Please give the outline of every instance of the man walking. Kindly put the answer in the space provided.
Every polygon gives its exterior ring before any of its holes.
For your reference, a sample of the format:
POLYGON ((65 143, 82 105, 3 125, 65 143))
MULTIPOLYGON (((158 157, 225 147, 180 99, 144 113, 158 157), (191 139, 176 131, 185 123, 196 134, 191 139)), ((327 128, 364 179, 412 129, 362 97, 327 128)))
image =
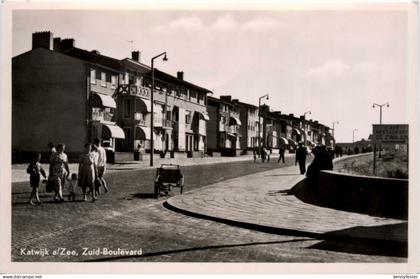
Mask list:
POLYGON ((299 164, 300 174, 305 174, 306 170, 306 165, 305 167, 307 152, 306 147, 304 147, 302 143, 299 143, 299 146, 296 151, 296 155, 295 166, 298 162, 299 164))
POLYGON ((103 176, 105 174, 106 168, 106 163, 107 159, 106 155, 106 151, 101 145, 99 138, 95 138, 94 140, 94 144, 96 147, 98 153, 97 168, 97 178, 101 184, 104 188, 105 192, 108 192, 108 189, 107 184, 103 176))
POLYGON ((281 160, 284 164, 285 163, 284 152, 285 154, 285 149, 283 145, 282 145, 279 150, 279 155, 278 164, 281 160))

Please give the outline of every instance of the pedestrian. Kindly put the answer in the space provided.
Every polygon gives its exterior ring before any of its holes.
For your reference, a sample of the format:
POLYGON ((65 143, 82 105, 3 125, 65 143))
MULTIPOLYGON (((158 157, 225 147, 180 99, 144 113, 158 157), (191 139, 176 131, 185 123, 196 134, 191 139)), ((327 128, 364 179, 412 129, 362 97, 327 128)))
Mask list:
POLYGON ((83 197, 83 201, 87 201, 86 190, 89 189, 92 196, 92 203, 97 199, 96 196, 94 187, 95 177, 95 155, 92 153, 91 144, 85 144, 85 149, 84 153, 80 156, 79 160, 78 175, 79 179, 78 184, 82 189, 83 197))
POLYGON ((295 166, 298 162, 299 164, 300 174, 305 174, 306 170, 306 168, 305 163, 306 165, 307 150, 305 146, 304 147, 302 143, 299 143, 299 146, 296 150, 296 155, 295 166))
POLYGON ((78 184, 78 177, 76 173, 72 173, 71 178, 72 179, 67 179, 68 190, 69 194, 68 199, 70 201, 75 201, 76 195, 76 188, 78 184))
POLYGON ((266 158, 266 151, 264 147, 262 147, 261 150, 261 155, 262 163, 264 163, 266 158))
POLYGON ((256 163, 257 155, 257 151, 255 146, 253 149, 253 155, 254 163, 256 163))
POLYGON ((100 194, 100 188, 101 184, 98 178, 98 166, 99 154, 97 148, 93 143, 91 146, 91 153, 94 157, 94 173, 95 175, 94 182, 95 196, 99 196, 100 194))
POLYGON ((65 180, 69 175, 70 171, 69 172, 68 159, 67 154, 64 153, 65 149, 65 144, 61 143, 56 146, 56 152, 52 154, 50 161, 50 169, 51 171, 50 176, 54 184, 54 190, 55 194, 54 199, 56 201, 63 202, 64 200, 62 194, 62 188, 64 184, 65 180))
POLYGON ((45 171, 42 166, 40 162, 41 158, 41 154, 37 153, 34 157, 33 161, 31 162, 27 168, 27 172, 30 176, 30 185, 32 189, 32 191, 29 200, 29 204, 34 205, 33 198, 37 199, 36 200, 37 205, 40 205, 41 203, 38 192, 41 175, 45 178, 47 177, 45 171))
POLYGON ((49 142, 48 145, 47 145, 51 152, 51 156, 53 153, 56 153, 56 148, 52 142, 49 142))
POLYGON ((278 164, 281 160, 284 164, 285 163, 284 152, 285 154, 285 149, 284 145, 281 145, 280 149, 279 150, 279 155, 278 164))
MULTIPOLYGON (((108 192, 107 182, 105 181, 104 176, 104 175, 106 171, 106 165, 107 161, 106 150, 101 145, 99 138, 95 138, 94 140, 94 144, 98 153, 97 170, 97 179, 98 179, 100 183, 104 188, 105 193, 108 192)), ((139 148, 140 151, 141 146, 139 143, 140 147, 139 148)))

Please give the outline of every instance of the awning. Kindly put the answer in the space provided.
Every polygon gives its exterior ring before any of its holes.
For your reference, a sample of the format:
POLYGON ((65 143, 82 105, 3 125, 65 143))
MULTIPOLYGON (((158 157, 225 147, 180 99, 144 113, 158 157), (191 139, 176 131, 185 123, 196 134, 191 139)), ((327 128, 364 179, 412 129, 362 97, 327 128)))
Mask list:
POLYGON ((208 112, 199 112, 200 116, 205 120, 207 121, 211 119, 209 117, 207 113, 208 112))
POLYGON ((135 140, 150 140, 150 127, 146 127, 138 126, 135 129, 135 140))
POLYGON ((151 112, 151 102, 147 100, 144 100, 140 98, 136 98, 135 102, 136 104, 136 111, 139 112, 151 112))
POLYGON ((102 124, 105 129, 106 132, 108 132, 108 138, 115 138, 124 139, 125 137, 124 131, 118 126, 109 124, 102 124))
POLYGON ((280 137, 280 140, 284 143, 282 144, 288 145, 289 144, 287 139, 283 137, 280 137))
POLYGON ((98 93, 95 92, 94 95, 95 97, 99 98, 100 102, 103 107, 116 108, 116 103, 114 99, 111 96, 98 93))
POLYGON ((299 129, 295 128, 293 128, 293 133, 294 131, 297 135, 301 135, 301 133, 299 129))
POLYGON ((230 116, 229 126, 230 125, 241 125, 241 122, 238 117, 230 116))
POLYGON ((288 140, 289 144, 292 144, 296 146, 298 145, 297 142, 290 138, 286 139, 288 140))

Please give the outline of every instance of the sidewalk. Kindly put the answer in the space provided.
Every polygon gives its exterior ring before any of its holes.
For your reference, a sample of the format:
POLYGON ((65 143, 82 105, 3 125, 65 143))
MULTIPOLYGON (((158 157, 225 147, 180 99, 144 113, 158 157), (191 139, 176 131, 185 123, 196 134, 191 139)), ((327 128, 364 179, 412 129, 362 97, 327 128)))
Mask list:
MULTIPOLYGON (((198 164, 203 165, 223 163, 242 161, 253 160, 253 155, 242 155, 235 157, 215 157, 193 158, 182 158, 178 159, 168 158, 164 159, 158 158, 154 158, 154 166, 150 167, 149 157, 147 157, 142 161, 128 161, 119 163, 111 164, 107 164, 107 171, 108 173, 124 170, 146 169, 159 167, 162 164, 175 164, 183 166, 198 165, 198 164)), ((26 171, 27 164, 16 164, 12 166, 12 183, 17 182, 22 182, 29 181, 29 177, 26 171)), ((78 163, 74 163, 69 165, 70 171, 72 174, 73 172, 78 173, 78 163)), ((272 154, 270 158, 277 160, 279 155, 277 154, 272 154)), ((285 157, 294 157, 296 154, 286 154, 285 157)), ((48 171, 48 164, 43 164, 45 170, 48 171)))
POLYGON ((318 238, 353 238, 363 240, 395 241, 401 243, 407 242, 407 222, 401 220, 377 217, 325 208, 302 202, 293 195, 287 194, 290 189, 304 178, 298 171, 298 167, 292 166, 258 173, 237 178, 210 185, 200 189, 191 191, 168 199, 166 207, 185 214, 243 227, 276 233, 296 235, 303 235, 318 238))

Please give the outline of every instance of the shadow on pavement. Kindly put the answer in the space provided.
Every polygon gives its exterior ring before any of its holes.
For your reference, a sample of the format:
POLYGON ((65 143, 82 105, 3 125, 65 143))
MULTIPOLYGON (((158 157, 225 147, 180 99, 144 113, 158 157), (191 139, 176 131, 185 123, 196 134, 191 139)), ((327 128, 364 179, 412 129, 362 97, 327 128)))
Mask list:
POLYGON ((342 252, 355 254, 374 255, 385 256, 404 257, 408 257, 408 248, 407 239, 403 239, 407 234, 407 223, 400 223, 396 224, 369 227, 363 226, 359 226, 337 231, 329 232, 326 234, 331 235, 338 235, 343 234, 353 236, 362 236, 366 237, 357 241, 348 241, 326 240, 309 247, 311 248, 338 252, 342 252), (375 235, 392 236, 400 237, 402 241, 389 241, 385 240, 367 239, 370 237, 374 237, 375 235))
POLYGON ((124 256, 108 257, 96 259, 87 260, 84 262, 96 262, 116 260, 122 260, 132 258, 142 258, 149 257, 166 255, 179 253, 196 251, 216 249, 231 248, 243 247, 247 246, 266 245, 271 245, 287 243, 296 242, 309 241, 313 241, 313 239, 309 239, 303 238, 305 239, 298 239, 283 241, 260 242, 256 242, 236 244, 218 245, 214 245, 198 247, 186 248, 182 249, 170 250, 155 252, 147 253, 140 255, 128 256, 124 256))
POLYGON ((132 199, 133 198, 142 199, 156 199, 156 197, 154 193, 138 193, 134 194, 131 194, 132 199))

